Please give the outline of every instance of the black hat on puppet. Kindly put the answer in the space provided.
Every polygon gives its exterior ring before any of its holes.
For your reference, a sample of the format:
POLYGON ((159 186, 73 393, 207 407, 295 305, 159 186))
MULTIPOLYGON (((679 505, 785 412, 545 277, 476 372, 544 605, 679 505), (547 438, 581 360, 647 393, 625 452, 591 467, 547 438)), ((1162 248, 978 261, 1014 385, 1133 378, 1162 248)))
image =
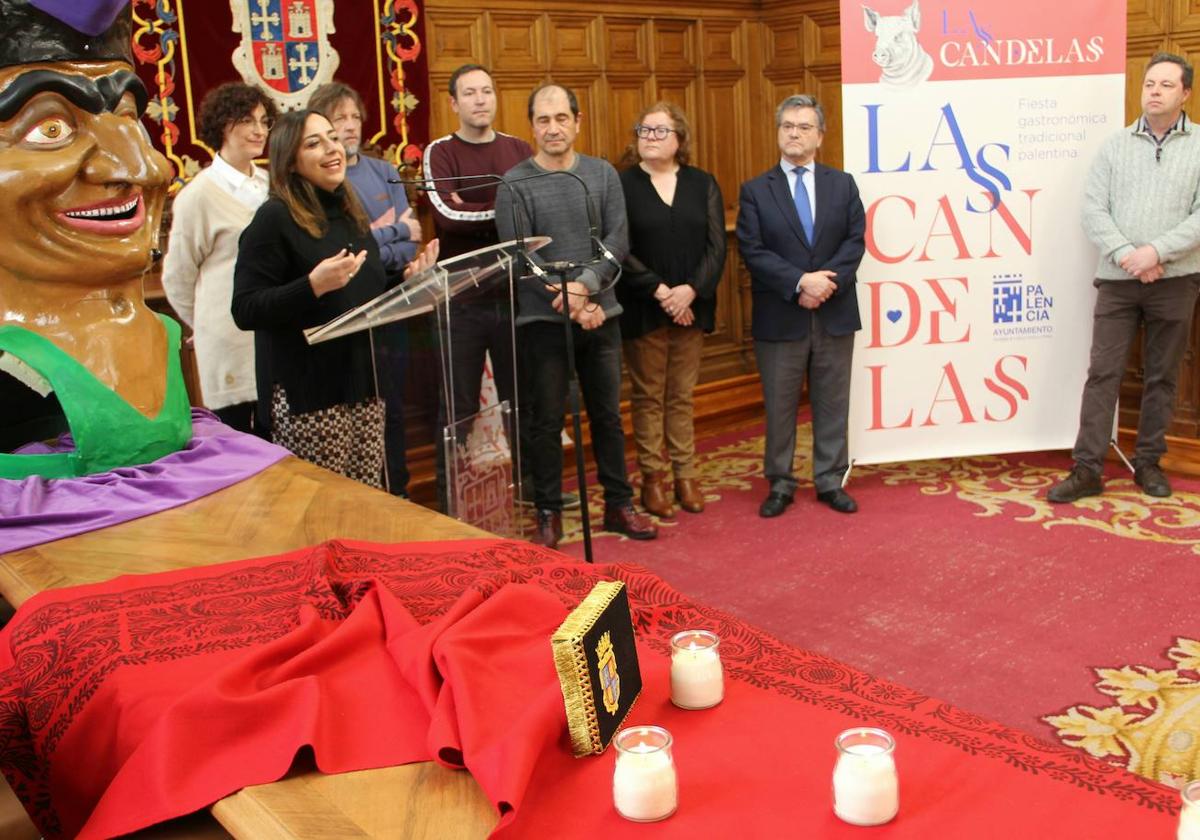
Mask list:
POLYGON ((131 18, 128 0, 0 0, 0 67, 42 62, 122 60, 131 63, 131 18))

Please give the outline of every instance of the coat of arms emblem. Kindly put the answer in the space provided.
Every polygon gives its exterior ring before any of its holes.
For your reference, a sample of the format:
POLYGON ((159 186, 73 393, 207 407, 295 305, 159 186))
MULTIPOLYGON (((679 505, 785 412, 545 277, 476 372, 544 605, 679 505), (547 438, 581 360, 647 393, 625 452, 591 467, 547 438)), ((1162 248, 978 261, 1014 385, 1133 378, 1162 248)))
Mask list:
POLYGON ((605 709, 611 714, 615 714, 618 710, 621 687, 615 652, 612 643, 610 633, 606 632, 600 638, 596 651, 598 659, 597 668, 603 693, 602 700, 605 709))
POLYGON ((243 36, 232 57, 233 64, 246 82, 263 88, 283 111, 303 107, 316 87, 332 79, 339 63, 339 57, 327 38, 333 31, 333 0, 230 0, 233 22, 232 31, 243 36))

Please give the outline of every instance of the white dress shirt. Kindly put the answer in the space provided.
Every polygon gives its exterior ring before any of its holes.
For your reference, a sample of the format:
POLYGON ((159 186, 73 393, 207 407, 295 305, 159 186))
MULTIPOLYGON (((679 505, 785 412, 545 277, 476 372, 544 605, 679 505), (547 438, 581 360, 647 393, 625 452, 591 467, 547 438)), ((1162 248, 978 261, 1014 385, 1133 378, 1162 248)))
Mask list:
POLYGON ((214 155, 210 168, 215 183, 241 203, 252 209, 256 209, 267 200, 269 189, 269 179, 266 172, 252 163, 254 173, 251 177, 231 165, 218 154, 214 155))

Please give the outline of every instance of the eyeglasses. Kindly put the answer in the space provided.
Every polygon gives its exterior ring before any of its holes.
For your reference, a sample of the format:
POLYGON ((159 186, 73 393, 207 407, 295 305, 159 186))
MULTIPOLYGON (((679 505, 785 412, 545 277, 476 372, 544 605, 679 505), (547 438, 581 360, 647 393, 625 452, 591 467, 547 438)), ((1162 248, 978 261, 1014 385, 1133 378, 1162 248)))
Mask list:
POLYGON ((267 131, 271 130, 274 122, 271 118, 267 117, 260 120, 255 120, 253 116, 247 115, 235 120, 235 124, 239 126, 249 126, 256 125, 267 131))
POLYGON ((665 140, 671 132, 678 134, 678 130, 664 126, 650 126, 639 124, 634 127, 634 132, 636 136, 642 139, 648 139, 652 137, 659 140, 665 140))
POLYGON ((778 126, 784 133, 789 134, 796 132, 803 134, 807 134, 817 129, 818 126, 806 123, 799 123, 783 122, 778 126))

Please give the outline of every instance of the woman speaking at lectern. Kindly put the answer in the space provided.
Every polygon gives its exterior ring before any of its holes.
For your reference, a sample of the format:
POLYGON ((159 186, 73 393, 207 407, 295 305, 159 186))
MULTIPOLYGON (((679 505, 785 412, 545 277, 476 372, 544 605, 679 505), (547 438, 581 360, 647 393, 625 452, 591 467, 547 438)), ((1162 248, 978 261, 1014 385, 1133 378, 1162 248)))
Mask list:
MULTIPOLYGON (((367 218, 352 189, 345 186, 346 154, 335 129, 324 115, 305 110, 286 114, 276 123, 269 140, 270 197, 241 236, 235 274, 232 313, 239 328, 255 332, 259 421, 270 425, 273 440, 300 457, 371 486, 381 487, 384 458, 384 407, 376 388, 369 333, 365 331, 309 346, 302 331, 320 325, 384 292, 387 277, 367 218)), ((410 266, 406 274, 427 267, 437 258, 435 241, 410 266)))

